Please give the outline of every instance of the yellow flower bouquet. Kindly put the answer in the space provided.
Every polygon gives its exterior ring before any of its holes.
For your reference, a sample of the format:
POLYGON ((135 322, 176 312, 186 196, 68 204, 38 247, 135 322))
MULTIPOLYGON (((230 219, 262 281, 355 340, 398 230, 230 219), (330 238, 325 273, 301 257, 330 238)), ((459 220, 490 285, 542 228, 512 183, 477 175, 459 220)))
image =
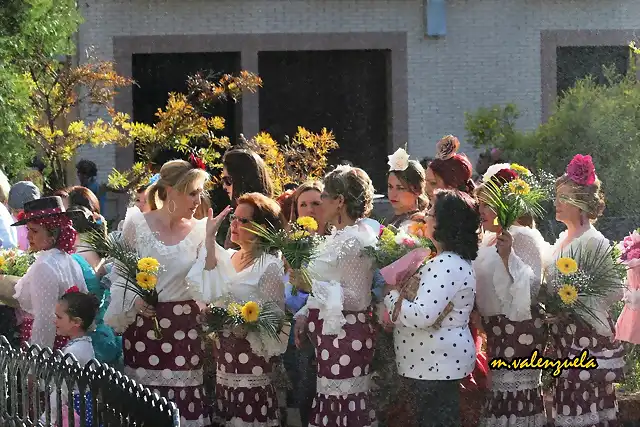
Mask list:
POLYGON ((481 200, 493 209, 497 216, 495 224, 501 226, 504 231, 508 229, 521 217, 527 214, 537 218, 545 212, 541 205, 545 201, 551 199, 553 192, 553 177, 547 173, 543 172, 535 175, 525 167, 518 164, 493 165, 483 177, 484 190, 479 195, 481 200))
POLYGON ((549 315, 571 314, 584 320, 589 316, 599 319, 586 303, 589 298, 605 298, 612 292, 623 287, 625 268, 617 259, 617 255, 613 248, 601 242, 594 248, 579 247, 560 257, 545 273, 547 286, 544 304, 545 310, 549 315))
POLYGON ((308 265, 316 255, 318 245, 324 238, 317 234, 318 226, 316 220, 310 217, 300 217, 287 229, 281 230, 277 230, 254 223, 247 230, 258 236, 259 240, 257 247, 257 251, 262 252, 268 252, 279 251, 290 268, 300 272, 301 282, 294 284, 301 290, 307 293, 311 291, 311 281, 306 270, 308 265))
POLYGON ((284 313, 275 302, 258 302, 251 300, 244 302, 238 302, 227 298, 222 299, 215 303, 209 304, 202 314, 201 319, 205 333, 218 333, 225 329, 230 331, 240 338, 244 338, 248 332, 255 332, 260 336, 265 336, 280 341, 280 333, 284 325, 285 318, 284 313))
MULTIPOLYGON (((125 292, 132 292, 153 308, 158 305, 158 292, 156 288, 158 275, 161 271, 161 264, 153 257, 140 257, 136 249, 124 240, 121 236, 117 237, 97 232, 91 232, 86 238, 86 243, 96 252, 114 261, 114 267, 120 276, 125 279, 124 284, 114 283, 124 288, 125 292)), ((154 326, 154 332, 156 339, 162 339, 162 333, 156 316, 152 318, 154 326)))

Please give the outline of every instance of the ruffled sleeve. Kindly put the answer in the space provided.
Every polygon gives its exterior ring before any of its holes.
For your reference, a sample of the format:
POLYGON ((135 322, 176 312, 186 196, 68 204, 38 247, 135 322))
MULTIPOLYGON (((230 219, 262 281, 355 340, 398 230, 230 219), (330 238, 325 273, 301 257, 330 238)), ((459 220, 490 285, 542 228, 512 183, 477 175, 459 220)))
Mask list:
POLYGON ((523 227, 512 227, 513 245, 508 261, 508 272, 503 268, 496 268, 494 275, 494 282, 498 296, 501 301, 503 314, 512 321, 522 321, 531 319, 531 313, 530 309, 532 302, 536 300, 540 287, 542 272, 542 249, 535 238, 525 231, 523 227), (509 286, 500 286, 504 284, 509 286))
POLYGON ((189 294, 194 300, 206 303, 210 303, 231 291, 230 286, 231 278, 235 275, 235 271, 231 263, 231 253, 216 243, 216 257, 217 263, 214 269, 208 270, 205 269, 207 255, 207 251, 204 245, 200 248, 198 256, 195 263, 192 267, 187 275, 186 280, 189 294))
MULTIPOLYGON (((113 328, 117 333, 123 333, 135 320, 137 316, 137 311, 134 305, 137 297, 132 291, 126 292, 126 288, 127 279, 118 273, 121 269, 117 260, 107 276, 107 281, 111 282, 111 301, 104 316, 104 322, 113 328)), ((139 221, 144 221, 143 214, 136 208, 131 208, 127 212, 120 238, 125 240, 132 247, 137 248, 136 229, 141 225, 139 221)))

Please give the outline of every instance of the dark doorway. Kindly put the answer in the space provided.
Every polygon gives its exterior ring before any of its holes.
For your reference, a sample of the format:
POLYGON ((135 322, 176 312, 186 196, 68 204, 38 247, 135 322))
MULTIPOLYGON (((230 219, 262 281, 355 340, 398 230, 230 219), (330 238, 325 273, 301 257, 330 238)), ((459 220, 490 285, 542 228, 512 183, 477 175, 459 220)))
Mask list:
MULTIPOLYGON (((185 93, 187 89, 187 77, 196 73, 212 74, 237 73, 240 68, 240 52, 213 52, 211 53, 182 53, 160 54, 134 54, 132 58, 132 74, 136 84, 133 88, 133 117, 135 121, 151 124, 155 122, 158 108, 165 108, 169 93, 174 92, 185 93)), ((241 130, 240 104, 231 101, 213 106, 207 111, 207 115, 224 117, 226 121, 226 128, 219 135, 226 135, 233 143, 241 130)), ((159 159, 168 160, 176 157, 171 153, 158 153, 159 159)))
POLYGON ((387 66, 390 55, 388 50, 363 50, 359 51, 299 51, 259 52, 259 73, 265 83, 260 92, 260 128, 282 142, 284 135, 294 135, 299 125, 317 133, 324 127, 333 131, 340 147, 330 158, 331 165, 347 161, 365 170, 371 177, 378 191, 383 191, 386 187, 387 156, 390 149, 388 114, 389 87, 387 66))
POLYGON ((591 75, 596 83, 601 84, 607 84, 603 66, 612 67, 618 73, 622 75, 626 74, 629 63, 629 46, 562 46, 556 48, 557 80, 557 92, 559 97, 562 97, 563 92, 574 86, 577 81, 591 75))

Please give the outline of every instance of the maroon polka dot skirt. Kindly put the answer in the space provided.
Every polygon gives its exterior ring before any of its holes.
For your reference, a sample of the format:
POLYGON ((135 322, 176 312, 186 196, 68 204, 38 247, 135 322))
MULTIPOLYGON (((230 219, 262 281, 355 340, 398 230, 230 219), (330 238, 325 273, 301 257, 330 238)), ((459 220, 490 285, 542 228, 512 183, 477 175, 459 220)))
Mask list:
MULTIPOLYGON (((31 338, 31 333, 33 325, 34 319, 30 317, 25 317, 21 325, 21 339, 22 343, 28 344, 31 338)), ((53 350, 62 350, 67 343, 70 338, 57 335, 56 334, 54 342, 53 350)))
POLYGON ((214 421, 220 424, 230 426, 250 426, 263 427, 280 426, 280 415, 275 388, 272 384, 272 373, 273 359, 268 360, 253 353, 248 340, 236 336, 230 332, 226 331, 217 335, 214 351, 216 361, 216 399, 214 411, 214 421))
POLYGON ((191 300, 187 301, 159 303, 156 309, 157 318, 163 336, 160 340, 155 337, 152 320, 138 315, 136 322, 130 325, 123 336, 125 374, 136 380, 156 393, 176 403, 181 416, 181 426, 210 426, 209 414, 205 399, 202 365, 204 345, 198 332, 199 328, 197 320, 199 309, 195 302, 191 300))
POLYGON ((319 319, 317 308, 309 311, 308 326, 309 336, 316 349, 317 373, 317 392, 312 404, 309 426, 314 427, 367 427, 376 424, 375 409, 372 404, 370 394, 371 372, 375 343, 375 335, 370 312, 344 312, 346 323, 338 335, 322 335, 323 320, 319 319))

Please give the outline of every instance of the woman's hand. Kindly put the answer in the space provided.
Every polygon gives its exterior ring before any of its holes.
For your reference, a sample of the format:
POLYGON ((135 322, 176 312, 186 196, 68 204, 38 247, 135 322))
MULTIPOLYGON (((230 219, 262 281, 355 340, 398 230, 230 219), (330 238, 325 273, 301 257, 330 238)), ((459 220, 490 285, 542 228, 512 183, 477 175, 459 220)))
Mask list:
POLYGON ((307 316, 302 316, 295 318, 294 337, 295 344, 297 348, 301 348, 301 347, 304 342, 306 338, 307 325, 308 321, 307 316))
POLYGON ((507 267, 509 256, 510 256, 513 242, 513 238, 507 231, 503 231, 497 238, 496 245, 497 251, 499 255, 507 267))
POLYGON ((155 316, 156 312, 154 308, 150 305, 143 301, 142 299, 138 298, 135 302, 135 306, 138 311, 139 314, 144 317, 151 318, 155 316))
POLYGON ((208 251, 215 247, 217 233, 221 225, 224 220, 232 210, 231 206, 227 206, 226 208, 215 217, 213 217, 213 210, 210 208, 208 211, 208 216, 206 226, 206 246, 208 251))

